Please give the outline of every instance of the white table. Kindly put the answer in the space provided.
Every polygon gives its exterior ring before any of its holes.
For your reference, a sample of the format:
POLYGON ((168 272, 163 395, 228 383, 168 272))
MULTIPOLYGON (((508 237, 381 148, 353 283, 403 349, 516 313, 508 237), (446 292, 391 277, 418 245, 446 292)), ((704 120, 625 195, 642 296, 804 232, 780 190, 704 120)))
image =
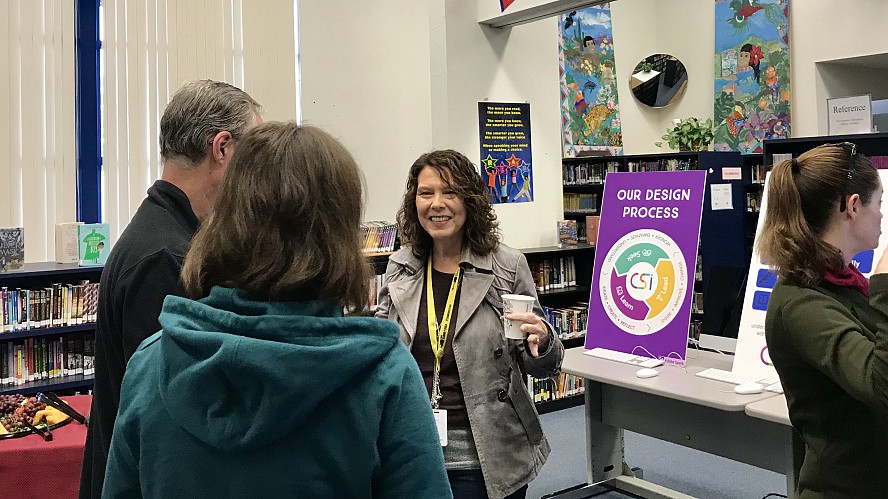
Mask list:
POLYGON ((623 445, 623 431, 628 430, 781 473, 786 473, 789 485, 795 477, 792 456, 791 433, 786 425, 761 417, 748 415, 745 408, 750 404, 780 397, 771 392, 749 395, 737 395, 731 384, 698 377, 696 373, 707 368, 730 369, 732 357, 708 352, 689 351, 686 367, 664 366, 657 377, 642 379, 635 377, 636 366, 584 355, 582 347, 566 351, 562 371, 586 378, 587 484, 597 484, 607 482, 609 486, 646 498, 685 498, 689 496, 641 480, 634 476, 627 465, 623 445))

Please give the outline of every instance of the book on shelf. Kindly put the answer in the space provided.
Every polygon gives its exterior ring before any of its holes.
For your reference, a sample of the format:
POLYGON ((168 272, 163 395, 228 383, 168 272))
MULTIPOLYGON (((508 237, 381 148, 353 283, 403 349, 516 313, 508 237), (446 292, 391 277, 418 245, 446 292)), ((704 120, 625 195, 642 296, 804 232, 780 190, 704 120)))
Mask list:
POLYGON ((610 161, 605 163, 562 163, 563 176, 562 181, 563 185, 571 186, 576 185, 597 185, 605 183, 607 173, 620 171, 620 162, 616 161, 610 161))
POLYGON ((545 259, 528 263, 531 271, 537 290, 542 292, 555 290, 572 286, 577 286, 575 261, 573 256, 545 259))
POLYGON ((557 224, 557 230, 559 245, 577 245, 579 241, 578 240, 577 220, 561 220, 556 222, 557 224))
POLYGON ((395 224, 383 221, 369 221, 361 224, 361 232, 363 240, 363 246, 362 251, 365 253, 374 253, 393 252, 396 246, 397 232, 397 225, 395 224))
POLYGON ((108 224, 78 224, 79 266, 101 266, 106 263, 110 249, 110 229, 108 224))
POLYGON ((584 393, 584 387, 583 378, 565 373, 559 373, 557 376, 548 378, 538 379, 528 375, 527 380, 527 386, 532 398, 535 403, 539 403, 552 401, 584 393))
POLYGON ((591 213, 598 213, 598 193, 588 194, 581 194, 565 193, 563 196, 563 209, 567 211, 579 211, 591 213))
POLYGON ((0 227, 0 272, 10 270, 20 269, 24 263, 24 229, 21 227, 10 227, 4 228, 0 227))
POLYGON ((55 261, 60 264, 73 263, 78 263, 80 258, 79 249, 80 245, 78 228, 83 222, 67 222, 63 223, 57 223, 55 227, 55 261))
POLYGON ((584 336, 587 328, 588 312, 588 303, 579 303, 573 306, 557 308, 547 307, 542 307, 547 320, 552 327, 555 334, 561 339, 567 339, 580 337, 584 336))
POLYGON ((600 220, 600 216, 596 215, 586 216, 586 239, 588 244, 592 245, 596 245, 599 230, 600 220))
POLYGON ((39 337, 8 341, 0 340, 0 385, 21 385, 29 382, 60 378, 67 376, 90 374, 84 371, 83 359, 88 345, 92 345, 90 352, 94 352, 94 340, 91 334, 83 332, 48 337, 39 337))
POLYGON ((772 160, 771 167, 775 166, 781 162, 790 160, 794 159, 792 153, 778 153, 772 155, 772 160))
POLYGON ((760 184, 764 183, 766 173, 766 169, 764 164, 758 164, 750 166, 751 178, 751 182, 756 184, 760 184))
POLYGON ((0 331, 0 340, 4 332, 14 332, 51 327, 70 326, 95 322, 95 313, 98 297, 98 284, 87 281, 81 281, 76 284, 56 284, 40 289, 29 289, 0 287, 0 331))
POLYGON ((95 335, 83 335, 83 352, 82 356, 83 374, 86 375, 94 375, 95 347, 95 335))

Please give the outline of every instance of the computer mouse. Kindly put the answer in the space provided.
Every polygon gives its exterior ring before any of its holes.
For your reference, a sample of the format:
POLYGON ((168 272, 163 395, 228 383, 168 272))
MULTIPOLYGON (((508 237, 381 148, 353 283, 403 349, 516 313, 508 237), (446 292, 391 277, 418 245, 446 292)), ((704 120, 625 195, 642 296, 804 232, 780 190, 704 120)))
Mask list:
POLYGON ((764 387, 760 383, 752 382, 747 382, 735 386, 734 391, 738 394, 757 394, 762 392, 764 387))
POLYGON ((644 368, 637 370, 635 374, 639 378, 650 378, 658 375, 659 371, 655 369, 651 368, 644 368))

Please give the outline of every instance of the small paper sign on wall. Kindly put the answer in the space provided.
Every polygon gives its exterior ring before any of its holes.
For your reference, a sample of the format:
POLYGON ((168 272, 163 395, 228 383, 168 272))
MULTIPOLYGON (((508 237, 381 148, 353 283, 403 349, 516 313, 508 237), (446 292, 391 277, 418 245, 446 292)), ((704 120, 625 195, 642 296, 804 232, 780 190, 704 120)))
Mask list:
POLYGON ((865 95, 827 99, 828 117, 828 135, 841 135, 871 133, 873 129, 871 95, 865 95))

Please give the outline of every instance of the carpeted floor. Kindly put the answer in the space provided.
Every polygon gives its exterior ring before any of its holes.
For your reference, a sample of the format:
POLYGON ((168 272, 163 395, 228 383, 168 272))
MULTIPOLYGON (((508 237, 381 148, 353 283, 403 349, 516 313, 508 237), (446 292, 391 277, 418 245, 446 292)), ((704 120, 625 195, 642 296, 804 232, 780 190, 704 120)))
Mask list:
MULTIPOLYGON (((697 497, 708 499, 760 499, 770 493, 786 494, 785 476, 741 463, 630 432, 625 432, 625 441, 627 461, 630 466, 643 468, 645 480, 697 497)), ((544 429, 552 449, 550 456, 540 475, 530 484, 527 497, 534 499, 585 482, 585 434, 582 406, 546 414, 541 416, 544 429)), ((629 496, 611 492, 596 497, 600 499, 624 499, 629 496)))

